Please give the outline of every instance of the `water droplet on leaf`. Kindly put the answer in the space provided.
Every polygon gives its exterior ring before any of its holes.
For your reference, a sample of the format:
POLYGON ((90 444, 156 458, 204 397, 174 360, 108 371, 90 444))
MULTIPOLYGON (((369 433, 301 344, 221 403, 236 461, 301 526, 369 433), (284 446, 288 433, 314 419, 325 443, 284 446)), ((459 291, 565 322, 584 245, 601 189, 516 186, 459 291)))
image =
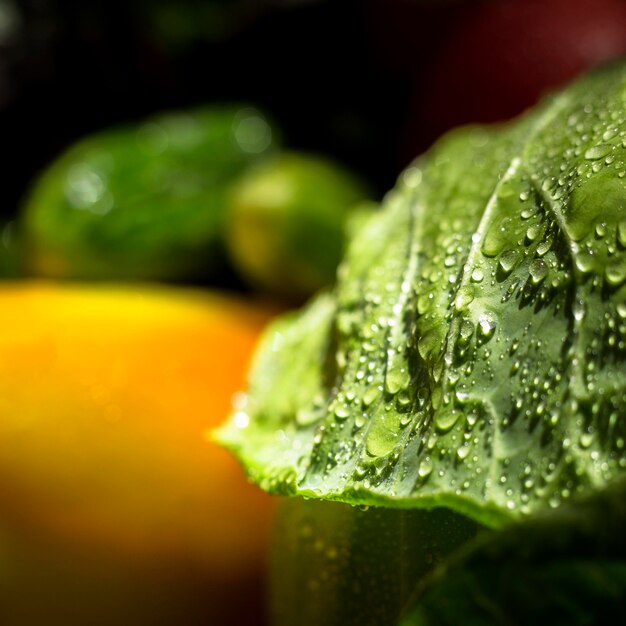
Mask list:
POLYGON ((595 160, 600 159, 606 156, 611 150, 611 146, 608 144, 599 144, 590 148, 586 151, 584 155, 585 159, 590 160, 595 160))
POLYGON ((503 252, 500 256, 498 262, 499 262, 499 266, 504 273, 510 273, 514 267, 517 261, 518 257, 518 252, 511 249, 503 252))
POLYGON ((538 258, 530 262, 529 269, 529 273, 531 277, 533 284, 538 284, 543 281, 546 277, 548 273, 548 267, 543 259, 538 258))

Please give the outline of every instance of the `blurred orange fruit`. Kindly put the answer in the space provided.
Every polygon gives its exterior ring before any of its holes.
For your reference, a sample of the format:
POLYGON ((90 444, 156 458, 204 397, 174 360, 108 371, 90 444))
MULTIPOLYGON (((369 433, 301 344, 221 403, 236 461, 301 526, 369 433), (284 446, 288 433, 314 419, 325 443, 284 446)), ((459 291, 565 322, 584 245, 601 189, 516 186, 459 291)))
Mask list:
POLYGON ((9 626, 28 624, 141 624, 262 623, 260 581, 272 500, 247 482, 237 462, 208 439, 207 432, 222 421, 230 410, 232 394, 243 387, 246 367, 260 332, 273 313, 269 308, 234 297, 188 289, 135 286, 62 286, 51 283, 5 283, 0 288, 0 618, 9 626))

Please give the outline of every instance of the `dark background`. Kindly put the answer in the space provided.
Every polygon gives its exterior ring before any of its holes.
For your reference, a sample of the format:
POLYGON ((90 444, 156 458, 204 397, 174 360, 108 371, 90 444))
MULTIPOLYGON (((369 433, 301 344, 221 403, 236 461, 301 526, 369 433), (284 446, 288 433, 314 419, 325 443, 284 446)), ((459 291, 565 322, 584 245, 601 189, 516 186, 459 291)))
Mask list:
POLYGON ((111 125, 141 118, 157 111, 216 101, 246 101, 265 109, 281 126, 288 146, 332 155, 363 174, 380 194, 392 186, 401 168, 444 131, 457 123, 506 119, 533 103, 539 94, 567 80, 585 68, 626 52, 626 2, 622 0, 69 0, 0 0, 0 134, 5 160, 2 178, 2 216, 11 217, 34 174, 76 138, 111 125))

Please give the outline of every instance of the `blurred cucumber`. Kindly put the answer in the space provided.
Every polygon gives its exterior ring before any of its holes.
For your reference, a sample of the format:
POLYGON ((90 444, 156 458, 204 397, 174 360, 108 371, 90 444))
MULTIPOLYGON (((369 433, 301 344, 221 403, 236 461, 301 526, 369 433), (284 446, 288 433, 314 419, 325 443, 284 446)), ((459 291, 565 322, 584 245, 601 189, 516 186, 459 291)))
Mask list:
POLYGON ((226 260, 223 243, 229 190, 232 181, 250 165, 266 157, 276 145, 274 126, 257 109, 233 105, 224 105, 156 116, 142 123, 102 132, 78 142, 57 159, 35 182, 22 210, 20 228, 25 268, 29 272, 45 276, 86 279, 211 280, 224 271, 226 260))
POLYGON ((227 236, 228 249, 232 262, 236 269, 250 284, 258 289, 295 300, 304 298, 334 281, 337 267, 343 252, 346 230, 346 219, 355 211, 362 212, 369 194, 367 186, 354 175, 328 159, 303 153, 281 152, 278 156, 259 164, 243 174, 233 189, 230 220, 227 236))

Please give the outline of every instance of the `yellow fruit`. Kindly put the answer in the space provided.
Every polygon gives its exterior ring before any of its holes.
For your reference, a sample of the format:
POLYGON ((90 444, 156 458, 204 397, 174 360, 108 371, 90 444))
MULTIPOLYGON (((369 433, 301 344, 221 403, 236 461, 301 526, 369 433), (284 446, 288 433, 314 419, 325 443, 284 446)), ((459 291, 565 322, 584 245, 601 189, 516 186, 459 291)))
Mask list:
POLYGON ((206 433, 228 414, 232 394, 243 386, 245 369, 259 333, 272 314, 271 310, 231 297, 190 290, 125 286, 64 286, 42 283, 16 283, 0 285, 0 621, 8 626, 32 624, 247 624, 261 623, 258 586, 271 510, 270 498, 247 483, 238 464, 209 440, 206 433))

